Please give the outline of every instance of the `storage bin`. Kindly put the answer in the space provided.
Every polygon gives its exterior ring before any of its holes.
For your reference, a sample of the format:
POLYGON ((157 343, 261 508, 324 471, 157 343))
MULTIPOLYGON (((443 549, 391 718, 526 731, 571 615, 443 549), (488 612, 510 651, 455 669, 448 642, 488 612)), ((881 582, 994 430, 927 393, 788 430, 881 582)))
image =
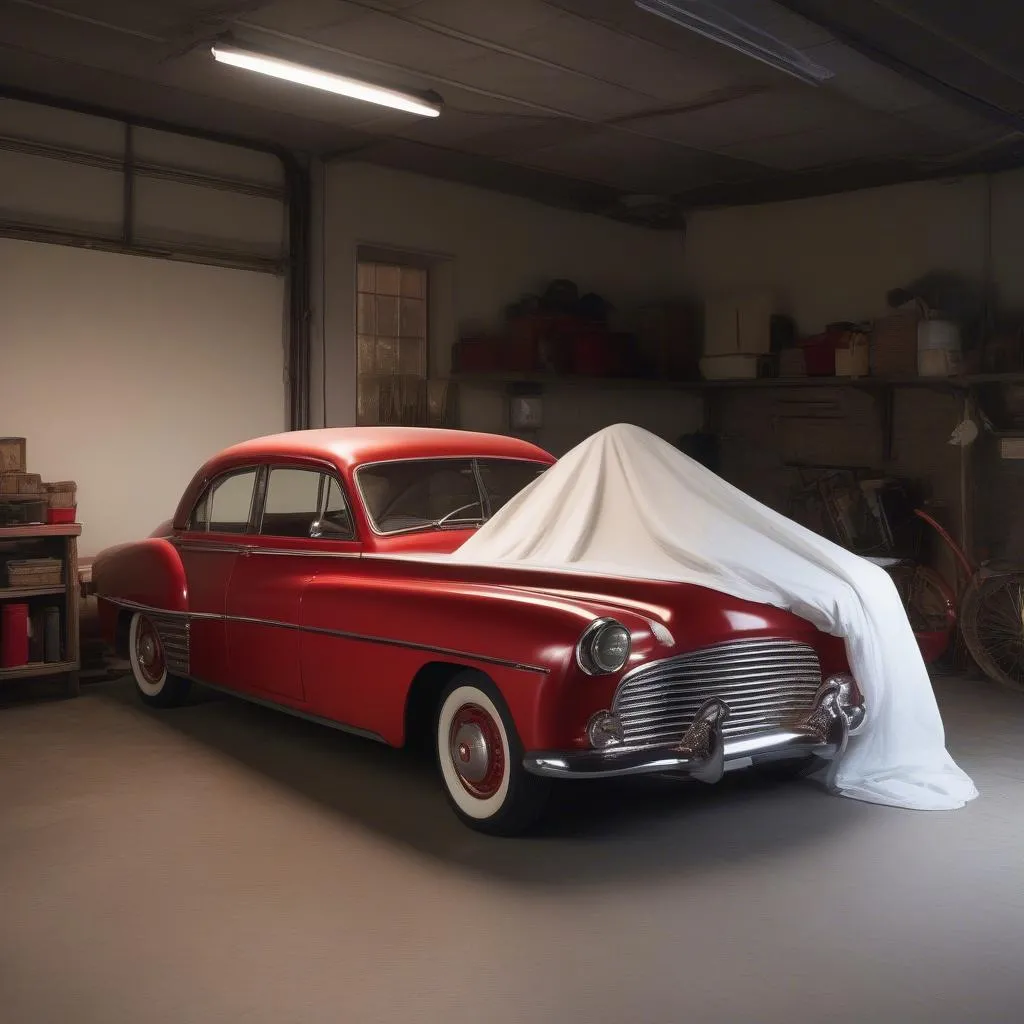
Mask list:
POLYGON ((960 372, 961 364, 961 340, 959 327, 951 321, 940 319, 928 319, 919 321, 917 328, 917 371, 920 376, 935 377, 953 376, 960 372))
POLYGON ((573 338, 573 372, 581 376, 604 377, 615 375, 620 369, 617 349, 613 337, 603 330, 582 330, 573 338))
POLYGON ((43 489, 47 497, 49 508, 67 508, 76 506, 77 485, 75 481, 59 481, 61 482, 43 483, 43 489))
POLYGON ((45 500, 41 500, 19 497, 15 498, 11 497, 7 498, 0 497, 0 526, 19 526, 47 522, 47 506, 45 500))
POLYGON ((57 558, 33 558, 31 559, 12 559, 6 562, 6 577, 7 585, 12 588, 24 588, 58 586, 63 583, 63 562, 57 558))
POLYGON ((804 377, 807 373, 804 350, 799 347, 783 348, 779 353, 779 360, 778 364, 779 376, 783 378, 804 377))
POLYGON ((870 354, 871 374, 878 376, 913 376, 917 374, 917 330, 921 316, 917 310, 894 313, 874 322, 870 343, 870 354))
POLYGON ((870 349, 868 335, 852 331, 847 333, 835 349, 835 376, 852 377, 860 377, 867 376, 870 371, 870 349))
POLYGON ((47 523, 51 525, 61 525, 74 523, 76 519, 77 510, 75 506, 67 507, 56 507, 52 506, 47 509, 47 523))
POLYGON ((704 326, 703 355, 710 357, 740 354, 753 355, 763 355, 771 352, 772 323, 775 301, 771 292, 762 290, 735 294, 709 297, 704 303, 704 326))
POLYGON ((454 343, 452 355, 452 367, 455 372, 466 374, 481 374, 498 372, 501 368, 500 350, 498 338, 467 338, 454 343))

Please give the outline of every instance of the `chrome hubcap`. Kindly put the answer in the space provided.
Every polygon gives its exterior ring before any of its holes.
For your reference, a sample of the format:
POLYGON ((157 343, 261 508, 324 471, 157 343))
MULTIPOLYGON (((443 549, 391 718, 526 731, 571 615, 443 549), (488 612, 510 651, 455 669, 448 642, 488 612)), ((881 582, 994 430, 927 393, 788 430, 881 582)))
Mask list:
POLYGON ((140 622, 135 648, 140 670, 147 682, 155 684, 160 681, 164 670, 162 650, 154 627, 147 618, 140 622))
POLYGON ((451 740, 451 756, 459 775, 468 782, 478 783, 486 777, 491 761, 489 744, 482 728, 477 723, 462 723, 451 740))
POLYGON ((464 704, 456 713, 451 721, 448 744, 450 760, 464 789, 473 796, 482 799, 488 799, 499 791, 505 777, 506 761, 500 730, 488 711, 476 704, 464 704))

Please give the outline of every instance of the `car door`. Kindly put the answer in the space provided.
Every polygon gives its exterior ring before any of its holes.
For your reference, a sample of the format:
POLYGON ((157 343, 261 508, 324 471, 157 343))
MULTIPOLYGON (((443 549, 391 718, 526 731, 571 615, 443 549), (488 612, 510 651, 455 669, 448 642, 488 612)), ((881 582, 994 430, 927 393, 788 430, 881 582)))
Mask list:
POLYGON ((306 704, 300 660, 300 615, 303 592, 313 578, 338 555, 356 552, 354 527, 343 489, 335 473, 318 465, 293 463, 267 466, 259 489, 263 497, 250 542, 237 559, 229 586, 227 632, 231 673, 236 689, 291 704, 306 704))
POLYGON ((188 592, 190 664, 190 674, 203 681, 218 685, 230 685, 225 619, 229 581, 240 554, 248 542, 255 510, 257 466, 234 468, 216 477, 204 491, 192 513, 185 532, 176 541, 185 572, 188 592))

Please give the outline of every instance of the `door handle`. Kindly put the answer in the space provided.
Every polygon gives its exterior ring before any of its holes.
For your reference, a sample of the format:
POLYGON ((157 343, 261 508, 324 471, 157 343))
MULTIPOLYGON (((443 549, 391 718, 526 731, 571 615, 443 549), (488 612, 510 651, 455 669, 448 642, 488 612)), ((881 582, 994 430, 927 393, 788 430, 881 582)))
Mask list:
POLYGON ((254 552, 254 548, 250 546, 248 547, 242 547, 239 554, 243 557, 250 557, 254 552))

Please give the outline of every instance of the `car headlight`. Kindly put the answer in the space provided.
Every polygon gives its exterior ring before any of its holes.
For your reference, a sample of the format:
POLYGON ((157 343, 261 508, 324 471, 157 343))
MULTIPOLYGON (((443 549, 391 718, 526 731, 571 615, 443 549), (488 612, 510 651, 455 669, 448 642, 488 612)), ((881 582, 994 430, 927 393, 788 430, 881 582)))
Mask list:
POLYGON ((595 620, 585 631, 577 644, 576 659, 579 666, 584 672, 590 675, 611 674, 623 668, 629 658, 631 647, 631 636, 629 630, 616 620, 609 618, 595 620))

